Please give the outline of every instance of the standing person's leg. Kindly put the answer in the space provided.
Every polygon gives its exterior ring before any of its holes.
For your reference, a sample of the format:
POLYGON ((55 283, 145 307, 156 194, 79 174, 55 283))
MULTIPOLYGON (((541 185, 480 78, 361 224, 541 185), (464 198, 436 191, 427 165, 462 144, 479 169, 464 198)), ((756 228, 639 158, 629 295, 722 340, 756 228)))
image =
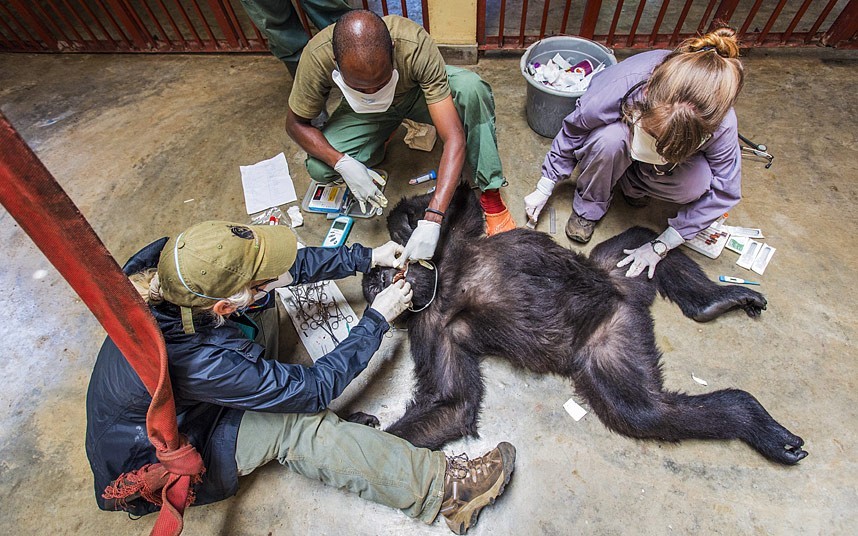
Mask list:
MULTIPOLYGON (((516 227, 515 223, 499 194, 499 188, 506 184, 497 145, 495 106, 491 87, 475 73, 459 67, 447 66, 446 71, 454 103, 464 128, 466 140, 466 159, 474 173, 474 181, 483 193, 480 200, 487 218, 487 232, 490 236, 516 227)), ((431 123, 426 102, 421 99, 407 115, 410 119, 426 123, 431 123)))
POLYGON ((567 222, 566 233, 571 240, 584 243, 590 240, 596 223, 604 216, 610 206, 613 188, 632 163, 628 147, 628 127, 620 121, 594 129, 587 138, 582 147, 575 151, 575 157, 578 161, 579 174, 573 199, 573 213, 567 222))
POLYGON ((352 9, 350 5, 344 0, 301 0, 300 4, 304 12, 315 27, 320 30, 334 23, 344 14, 352 9))
POLYGON ((301 52, 309 40, 309 36, 305 30, 290 0, 240 0, 250 19, 268 41, 268 45, 273 55, 283 62, 294 78, 301 52))
POLYGON ((402 439, 366 426, 343 421, 329 410, 314 414, 278 414, 246 412, 240 424, 235 455, 238 473, 241 477, 274 459, 297 473, 337 488, 347 489, 365 499, 401 510, 407 515, 430 524, 441 510, 454 532, 462 533, 473 523, 482 508, 494 502, 508 482, 514 466, 515 449, 505 442, 483 457, 473 460, 456 458, 449 462, 442 453, 415 447, 402 439))

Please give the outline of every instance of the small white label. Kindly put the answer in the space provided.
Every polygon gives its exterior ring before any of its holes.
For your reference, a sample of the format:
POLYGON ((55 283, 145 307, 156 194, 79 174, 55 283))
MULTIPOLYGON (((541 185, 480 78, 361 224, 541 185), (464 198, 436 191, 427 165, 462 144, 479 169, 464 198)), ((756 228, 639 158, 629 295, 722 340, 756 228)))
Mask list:
POLYGON ((573 400, 571 397, 563 406, 564 408, 570 415, 575 421, 578 421, 586 415, 587 411, 573 400))

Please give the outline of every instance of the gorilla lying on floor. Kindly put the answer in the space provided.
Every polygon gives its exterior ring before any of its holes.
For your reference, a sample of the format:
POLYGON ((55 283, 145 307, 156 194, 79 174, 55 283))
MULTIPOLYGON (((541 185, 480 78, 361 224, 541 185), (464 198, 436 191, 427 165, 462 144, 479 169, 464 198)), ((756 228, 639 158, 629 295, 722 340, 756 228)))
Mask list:
MULTIPOLYGON (((743 390, 727 389, 695 396, 664 390, 650 307, 657 292, 678 305, 686 316, 701 322, 712 320, 730 309, 740 308, 753 318, 767 306, 763 295, 741 286, 720 286, 710 282, 697 264, 676 249, 658 264, 654 279, 624 277, 625 268, 615 268, 625 249, 634 249, 657 234, 649 230, 635 227, 595 247, 589 258, 559 246, 547 234, 520 228, 484 238, 482 213, 474 194, 460 185, 447 212, 446 221, 434 260, 437 272, 412 263, 405 276, 414 288, 413 310, 423 309, 407 319, 416 376, 416 389, 404 415, 386 431, 433 450, 456 438, 477 435, 477 421, 484 390, 479 364, 482 355, 497 355, 532 371, 557 373, 572 379, 578 392, 608 428, 631 437, 677 441, 683 439, 741 439, 771 460, 792 465, 807 456, 802 440, 775 421, 755 398, 743 390)), ((428 203, 429 195, 402 200, 392 211, 387 222, 392 239, 404 245, 428 203)), ((364 277, 363 288, 368 303, 394 280, 396 269, 378 267, 364 277)))

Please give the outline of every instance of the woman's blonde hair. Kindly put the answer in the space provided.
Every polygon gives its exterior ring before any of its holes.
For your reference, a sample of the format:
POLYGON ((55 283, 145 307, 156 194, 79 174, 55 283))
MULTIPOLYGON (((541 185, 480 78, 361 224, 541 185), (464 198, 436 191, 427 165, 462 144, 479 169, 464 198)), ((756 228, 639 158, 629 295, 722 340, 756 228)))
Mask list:
MULTIPOLYGON (((165 301, 161 291, 160 280, 156 269, 152 268, 129 276, 129 280, 146 303, 153 304, 157 304, 165 301)), ((230 305, 238 308, 249 307, 254 301, 254 293, 249 285, 231 296, 225 299, 230 305)), ((211 307, 200 310, 200 312, 211 315, 214 319, 216 328, 222 325, 226 322, 226 317, 215 313, 211 307)))
POLYGON ((653 72, 644 89, 644 98, 640 101, 629 104, 624 111, 627 117, 636 117, 646 129, 657 138, 656 148, 660 155, 668 161, 676 163, 685 161, 713 134, 734 104, 743 85, 743 68, 739 58, 739 44, 734 30, 725 27, 682 42, 653 72))

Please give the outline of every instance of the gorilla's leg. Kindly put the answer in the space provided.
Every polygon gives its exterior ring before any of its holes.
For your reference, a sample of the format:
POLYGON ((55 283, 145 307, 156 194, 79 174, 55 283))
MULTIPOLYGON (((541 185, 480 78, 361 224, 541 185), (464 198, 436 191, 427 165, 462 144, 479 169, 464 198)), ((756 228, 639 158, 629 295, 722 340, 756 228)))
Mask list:
POLYGON ((416 386, 413 399, 407 406, 405 414, 385 431, 403 438, 417 446, 438 449, 448 442, 466 436, 477 436, 477 422, 484 391, 484 387, 479 367, 479 356, 454 341, 456 322, 446 325, 437 319, 433 322, 427 318, 434 314, 430 311, 410 326, 411 350, 415 364, 416 386))
POLYGON ((643 307, 620 306, 614 317, 597 331, 575 357, 583 364, 574 378, 578 390, 587 399, 594 411, 609 428, 631 437, 675 441, 686 439, 741 439, 771 460, 786 464, 795 464, 808 454, 801 449, 804 441, 776 422, 755 398, 745 391, 730 389, 694 396, 664 390, 658 361, 660 357, 653 338, 651 319, 643 307))
MULTIPOLYGON (((669 252, 667 256, 657 265, 653 281, 659 293, 663 296, 677 304, 686 316, 700 322, 709 321, 734 308, 742 308, 749 317, 757 317, 766 307, 766 300, 760 293, 745 287, 734 285, 719 285, 709 280, 698 264, 677 249, 669 252)), ((616 268, 616 264, 625 256, 623 249, 634 249, 656 237, 656 232, 636 226, 596 246, 591 254, 591 258, 604 268, 618 275, 617 281, 622 282, 618 276, 623 276, 627 268, 616 268)), ((636 293, 647 293, 642 284, 647 282, 646 274, 634 278, 639 284, 621 284, 626 287, 636 287, 636 293)))

